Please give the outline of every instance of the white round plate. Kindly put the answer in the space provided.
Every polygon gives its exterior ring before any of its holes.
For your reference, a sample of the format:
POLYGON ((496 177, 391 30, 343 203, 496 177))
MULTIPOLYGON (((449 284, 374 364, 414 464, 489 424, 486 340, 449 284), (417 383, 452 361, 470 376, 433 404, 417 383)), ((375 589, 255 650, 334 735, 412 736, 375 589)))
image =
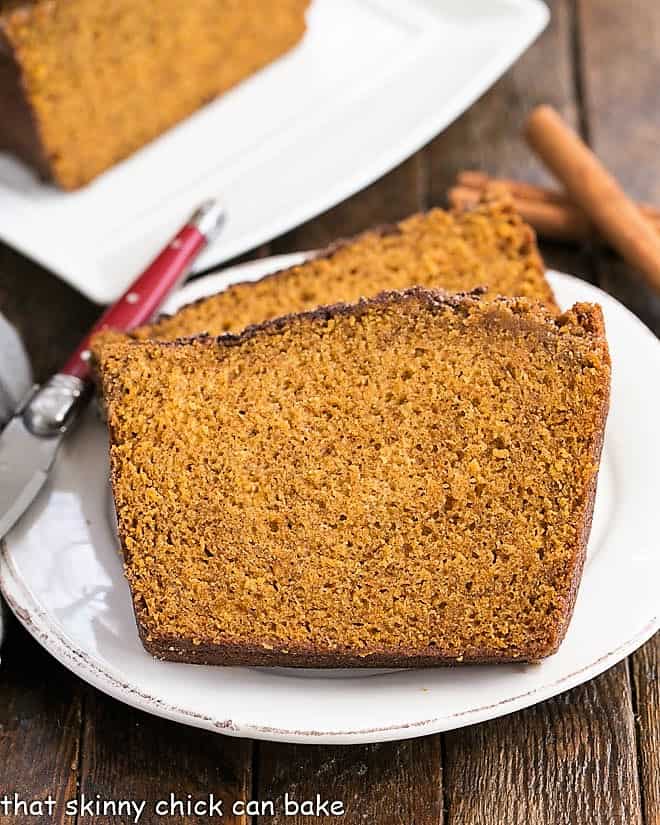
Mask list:
MULTIPOLYGON (((589 553, 572 623, 558 654, 537 665, 502 665, 391 671, 302 671, 279 669, 201 667, 155 661, 143 650, 138 638, 113 528, 108 486, 106 434, 93 409, 64 445, 50 480, 25 517, 6 538, 0 566, 0 586, 16 616, 50 652, 76 674, 112 696, 153 714, 232 735, 284 741, 350 743, 392 740, 447 730, 496 717, 536 703, 593 677, 629 654, 658 630, 660 509, 659 496, 660 438, 656 435, 660 414, 660 343, 632 314, 605 293, 571 276, 550 272, 550 279, 562 307, 579 300, 600 302, 604 310, 613 363, 612 396, 589 553)), ((258 278, 264 273, 299 260, 301 256, 286 256, 250 263, 188 284, 170 303, 168 309, 218 290, 231 282, 258 278)))

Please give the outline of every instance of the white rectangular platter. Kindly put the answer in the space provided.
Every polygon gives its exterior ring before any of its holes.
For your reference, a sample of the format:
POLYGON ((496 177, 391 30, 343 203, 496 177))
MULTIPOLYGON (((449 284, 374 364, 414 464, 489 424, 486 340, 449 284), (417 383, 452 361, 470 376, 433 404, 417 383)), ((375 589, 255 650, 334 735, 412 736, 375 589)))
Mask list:
POLYGON ((391 169, 452 122, 514 62, 548 22, 547 8, 536 0, 314 0, 308 13, 308 32, 297 48, 76 193, 64 193, 37 180, 28 169, 9 156, 0 154, 0 238, 44 265, 93 300, 103 304, 117 297, 200 201, 213 194, 222 197, 230 217, 222 236, 198 259, 197 270, 206 269, 269 240, 341 201, 391 169))

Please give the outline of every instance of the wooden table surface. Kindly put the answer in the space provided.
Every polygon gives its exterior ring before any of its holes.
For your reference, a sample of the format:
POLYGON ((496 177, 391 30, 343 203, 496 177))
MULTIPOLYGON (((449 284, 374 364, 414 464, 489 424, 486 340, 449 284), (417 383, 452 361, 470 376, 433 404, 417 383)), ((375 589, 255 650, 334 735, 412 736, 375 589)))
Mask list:
MULTIPOLYGON (((125 818, 68 817, 63 802, 79 795, 156 800, 173 793, 201 798, 211 791, 228 801, 236 799, 280 799, 286 790, 300 799, 320 796, 345 801, 344 818, 287 817, 286 822, 334 822, 394 825, 537 825, 615 823, 656 825, 660 824, 660 635, 598 678, 533 708, 487 723, 441 735, 388 744, 342 747, 284 745, 240 740, 180 726, 131 709, 87 686, 58 665, 11 619, 0 671, 0 794, 17 792, 25 799, 43 799, 50 793, 60 801, 51 822, 125 822, 125 818)), ((374 185, 325 214, 246 256, 251 257, 321 246, 334 239, 445 201, 446 190, 457 170, 469 167, 540 182, 546 177, 519 138, 521 120, 536 102, 553 103, 582 133, 631 194, 660 205, 660 5, 654 0, 554 0, 550 27, 513 69, 451 128, 374 185)), ((20 328, 39 379, 51 373, 97 314, 99 309, 35 264, 0 245, 0 310, 20 328)), ((542 244, 547 264, 593 281, 624 302, 656 331, 660 331, 660 298, 646 290, 632 272, 603 249, 542 244)), ((0 817, 0 822, 36 822, 35 817, 0 817)), ((257 818, 225 815, 224 821, 246 823, 257 818)), ((194 817, 165 821, 209 822, 210 818, 194 817)), ((284 815, 258 819, 284 823, 284 815)), ((141 823, 161 821, 144 814, 141 823)))

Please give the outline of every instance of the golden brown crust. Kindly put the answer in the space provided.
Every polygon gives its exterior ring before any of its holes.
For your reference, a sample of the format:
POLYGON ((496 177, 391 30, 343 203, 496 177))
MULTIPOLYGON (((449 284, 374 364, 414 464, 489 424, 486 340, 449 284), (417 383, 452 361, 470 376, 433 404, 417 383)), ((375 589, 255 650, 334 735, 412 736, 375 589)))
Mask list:
POLYGON ((556 650, 538 649, 522 652, 518 655, 500 654, 485 650, 469 652, 458 656, 454 653, 441 651, 433 647, 422 651, 410 648, 376 651, 357 656, 352 650, 323 651, 312 649, 278 649, 266 650, 258 645, 203 643, 196 645, 185 639, 169 638, 157 638, 147 635, 144 627, 138 619, 138 627, 141 640, 145 649, 157 659, 198 665, 307 668, 329 669, 346 668, 416 668, 475 664, 524 663, 539 661, 556 650))
MULTIPOLYGON (((431 287, 461 292, 474 288, 486 288, 491 280, 490 294, 519 295, 542 301, 552 312, 560 312, 544 273, 544 266, 537 249, 534 232, 517 214, 509 197, 495 197, 490 191, 485 194, 481 205, 472 210, 433 211, 413 215, 398 224, 380 225, 352 238, 339 240, 313 254, 305 263, 270 273, 257 280, 235 283, 224 292, 190 302, 173 315, 163 314, 152 323, 135 329, 129 334, 136 339, 174 340, 194 335, 238 332, 246 326, 283 315, 307 311, 317 306, 357 300, 391 288, 387 283, 393 278, 381 269, 386 260, 385 270, 403 261, 411 275, 397 276, 397 289, 414 286, 429 254, 444 256, 443 270, 427 272, 431 287), (493 280, 490 260, 499 256, 497 236, 503 234, 503 247, 512 246, 497 263, 502 269, 493 280), (341 283, 359 264, 364 272, 348 283, 341 283), (477 237, 483 232, 490 238, 485 243, 471 238, 473 232, 477 237), (505 270, 510 266, 517 273, 507 278, 505 270)), ((109 330, 94 336, 91 349, 96 360, 105 343, 119 340, 124 334, 109 330)))
MULTIPOLYGON (((586 558, 588 543, 592 525, 593 514, 597 490, 598 474, 605 434, 605 428, 609 410, 610 394, 610 385, 608 380, 600 409, 597 414, 596 437, 593 444, 591 457, 595 469, 585 491, 585 504, 581 523, 575 523, 576 531, 579 537, 574 553, 573 574, 563 613, 563 621, 557 625, 556 642, 546 655, 555 653, 566 635, 573 613, 586 558)), ((599 346, 604 361, 609 371, 611 363, 601 306, 595 305, 577 304, 573 309, 599 346)))
POLYGON ((439 209, 413 215, 395 225, 376 227, 353 238, 337 242, 316 254, 308 262, 267 275, 257 281, 234 284, 221 293, 187 304, 172 316, 162 316, 155 323, 133 330, 134 337, 167 340, 204 333, 217 334, 240 331, 244 326, 293 312, 303 312, 318 306, 344 301, 352 302, 391 289, 402 289, 417 285, 457 292, 486 286, 492 295, 522 296, 542 301, 555 312, 559 310, 544 274, 544 267, 536 245, 534 232, 518 215, 509 198, 495 198, 488 192, 480 205, 471 210, 444 211, 439 209))

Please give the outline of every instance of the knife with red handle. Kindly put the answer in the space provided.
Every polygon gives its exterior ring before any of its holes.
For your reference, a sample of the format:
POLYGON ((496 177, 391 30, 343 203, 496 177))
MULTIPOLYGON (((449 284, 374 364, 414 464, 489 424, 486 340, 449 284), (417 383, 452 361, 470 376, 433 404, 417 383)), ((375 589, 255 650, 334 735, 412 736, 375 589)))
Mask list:
POLYGON ((150 320, 170 293, 181 281, 189 269, 191 264, 208 242, 220 229, 224 220, 222 208, 214 201, 208 201, 199 208, 185 225, 138 278, 116 302, 104 312, 64 365, 59 374, 75 377, 85 382, 89 377, 89 344, 92 337, 100 331, 108 329, 127 331, 150 320))
POLYGON ((29 505, 46 479, 63 436, 70 428, 90 395, 90 340, 96 333, 109 329, 125 331, 150 320, 166 298, 186 275, 193 261, 210 240, 217 235, 224 223, 224 210, 215 200, 209 200, 203 204, 118 301, 104 312, 58 373, 41 386, 34 388, 0 435, 0 539, 8 531, 29 505))

